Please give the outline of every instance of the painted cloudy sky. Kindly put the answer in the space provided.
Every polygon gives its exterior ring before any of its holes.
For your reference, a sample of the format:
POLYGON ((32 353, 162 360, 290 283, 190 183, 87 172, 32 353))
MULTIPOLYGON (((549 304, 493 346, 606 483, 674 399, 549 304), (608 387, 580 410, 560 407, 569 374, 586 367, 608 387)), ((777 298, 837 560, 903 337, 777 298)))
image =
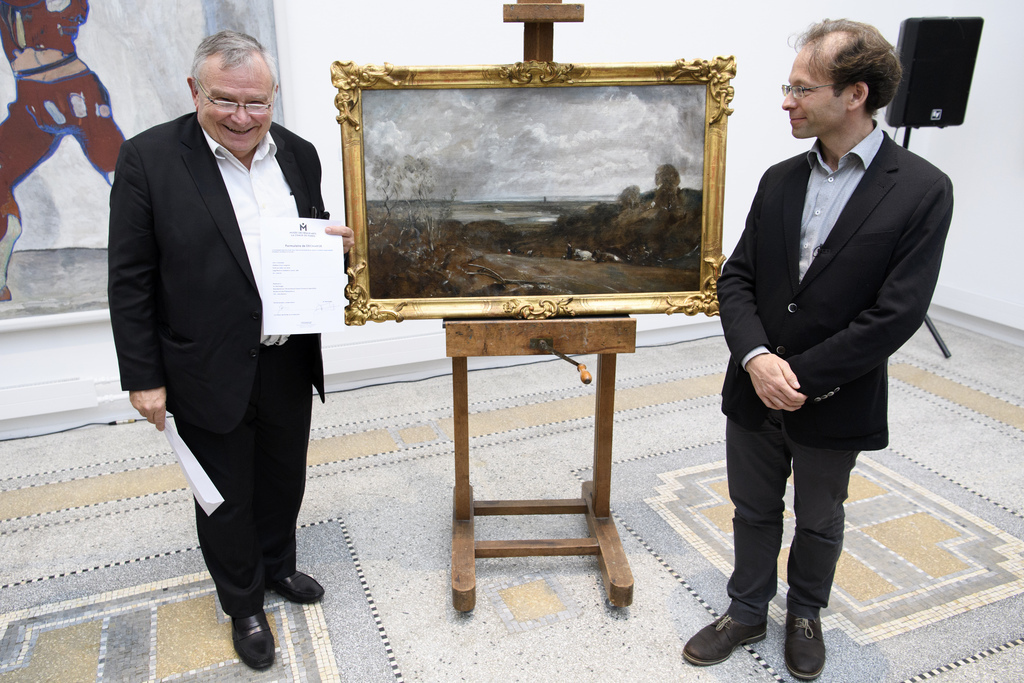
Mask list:
POLYGON ((614 197, 631 184, 645 191, 653 189, 656 167, 669 162, 680 172, 682 186, 700 190, 702 180, 705 87, 701 85, 665 86, 637 86, 363 91, 364 148, 368 199, 381 199, 371 175, 375 159, 400 160, 407 155, 427 160, 436 178, 435 196, 448 196, 454 188, 459 200, 532 198, 537 197, 614 197))

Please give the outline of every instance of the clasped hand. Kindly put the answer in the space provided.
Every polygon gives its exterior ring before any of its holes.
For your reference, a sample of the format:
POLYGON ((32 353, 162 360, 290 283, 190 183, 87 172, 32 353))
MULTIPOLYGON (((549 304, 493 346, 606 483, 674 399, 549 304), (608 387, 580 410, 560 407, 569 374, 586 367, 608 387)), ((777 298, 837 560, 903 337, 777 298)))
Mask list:
POLYGON ((745 368, 751 378, 755 391, 764 404, 769 408, 794 412, 803 405, 807 397, 799 392, 800 384, 795 374, 785 360, 771 353, 763 353, 750 359, 745 368))

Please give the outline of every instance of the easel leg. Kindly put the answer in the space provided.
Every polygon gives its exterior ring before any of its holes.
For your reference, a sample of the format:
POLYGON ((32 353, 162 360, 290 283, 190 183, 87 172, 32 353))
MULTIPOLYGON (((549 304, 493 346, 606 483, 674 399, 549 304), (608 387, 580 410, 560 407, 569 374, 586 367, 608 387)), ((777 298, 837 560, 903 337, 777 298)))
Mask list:
POLYGON ((616 362, 617 358, 616 354, 599 354, 598 359, 595 416, 595 431, 593 468, 594 494, 594 512, 597 517, 608 517, 610 513, 610 494, 614 407, 616 362))
POLYGON ((608 599, 615 606, 624 607, 631 604, 633 595, 633 577, 613 520, 610 516, 610 498, 616 362, 616 354, 600 354, 598 359, 593 476, 593 481, 583 484, 582 495, 588 506, 587 519, 590 535, 597 539, 600 549, 598 560, 608 599))
POLYGON ((475 606, 475 539, 472 503, 472 490, 469 477, 468 385, 467 357, 452 357, 455 472, 455 481, 453 505, 452 556, 451 566, 452 600, 454 608, 459 611, 471 611, 475 606))
POLYGON ((594 514, 594 482, 587 482, 582 485, 582 495, 588 506, 586 517, 590 535, 596 539, 599 545, 598 564, 609 601, 616 607, 626 607, 632 604, 634 581, 632 573, 613 520, 610 516, 601 518, 594 514))
POLYGON ((452 604, 457 611, 464 612, 472 611, 475 606, 475 536, 474 521, 472 516, 467 520, 459 520, 453 516, 451 575, 452 585, 452 604))

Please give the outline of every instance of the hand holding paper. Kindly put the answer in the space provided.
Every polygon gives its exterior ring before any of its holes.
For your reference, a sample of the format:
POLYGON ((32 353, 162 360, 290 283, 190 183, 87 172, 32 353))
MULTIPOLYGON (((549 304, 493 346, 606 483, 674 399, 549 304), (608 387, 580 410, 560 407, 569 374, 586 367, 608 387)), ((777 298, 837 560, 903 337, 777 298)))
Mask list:
POLYGON ((329 225, 327 220, 300 218, 262 218, 261 223, 263 329, 265 334, 292 334, 337 331, 344 327, 345 283, 344 255, 351 243, 351 229, 336 223, 329 225))
POLYGON ((177 432, 173 419, 166 419, 164 432, 178 460, 184 474, 197 501, 209 517, 224 500, 214 484, 193 454, 177 432))

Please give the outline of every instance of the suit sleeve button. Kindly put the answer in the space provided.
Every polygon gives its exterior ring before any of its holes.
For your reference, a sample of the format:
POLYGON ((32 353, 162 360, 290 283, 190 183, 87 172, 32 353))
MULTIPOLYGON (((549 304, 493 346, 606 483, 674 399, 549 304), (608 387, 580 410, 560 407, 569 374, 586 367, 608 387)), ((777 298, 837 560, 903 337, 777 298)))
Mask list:
POLYGON ((250 357, 254 359, 258 357, 258 350, 254 348, 250 349, 249 353, 250 357))
POLYGON ((783 346, 781 345, 776 348, 776 353, 781 356, 785 354, 787 349, 783 346))

